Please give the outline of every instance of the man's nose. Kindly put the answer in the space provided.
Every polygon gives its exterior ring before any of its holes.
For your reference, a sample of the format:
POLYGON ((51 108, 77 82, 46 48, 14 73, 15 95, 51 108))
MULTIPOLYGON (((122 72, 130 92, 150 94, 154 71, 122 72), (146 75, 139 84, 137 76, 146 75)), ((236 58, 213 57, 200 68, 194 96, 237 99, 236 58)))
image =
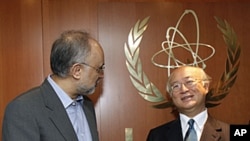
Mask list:
POLYGON ((185 92, 189 90, 188 86, 187 88, 185 84, 181 84, 180 90, 181 92, 185 92))

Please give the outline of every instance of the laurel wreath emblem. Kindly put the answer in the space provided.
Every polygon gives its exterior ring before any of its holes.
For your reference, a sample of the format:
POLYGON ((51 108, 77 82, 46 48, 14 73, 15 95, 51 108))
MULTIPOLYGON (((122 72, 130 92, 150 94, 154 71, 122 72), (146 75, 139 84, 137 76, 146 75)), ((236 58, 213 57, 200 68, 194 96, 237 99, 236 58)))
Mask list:
MULTIPOLYGON (((167 101, 156 86, 150 81, 145 73, 142 68, 141 59, 140 61, 139 54, 140 48, 139 46, 142 39, 144 31, 147 29, 149 17, 147 17, 142 20, 138 20, 135 25, 130 31, 128 37, 128 42, 124 46, 125 53, 126 57, 126 65, 129 72, 131 81, 134 86, 138 91, 139 94, 146 100, 150 102, 156 103, 161 102, 160 104, 153 105, 153 107, 158 108, 166 108, 173 107, 173 103, 171 101, 167 101)), ((225 42, 227 46, 227 57, 225 70, 222 75, 220 79, 214 87, 210 88, 206 98, 206 105, 208 108, 216 106, 220 104, 220 101, 228 95, 230 91, 230 89, 234 84, 236 80, 239 67, 240 63, 240 55, 241 51, 239 43, 237 41, 237 37, 232 27, 228 23, 228 22, 217 17, 215 17, 217 22, 217 26, 222 33, 223 33, 223 37, 225 42)))

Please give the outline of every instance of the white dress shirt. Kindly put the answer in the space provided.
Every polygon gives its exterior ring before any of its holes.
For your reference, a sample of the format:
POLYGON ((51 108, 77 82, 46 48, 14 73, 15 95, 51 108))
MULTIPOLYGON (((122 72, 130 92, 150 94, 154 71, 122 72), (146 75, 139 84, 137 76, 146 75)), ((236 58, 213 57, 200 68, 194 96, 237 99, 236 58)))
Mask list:
MULTIPOLYGON (((199 140, 200 140, 202 132, 204 128, 204 126, 207 120, 208 116, 207 109, 206 109, 191 119, 194 119, 195 123, 194 121, 194 128, 196 131, 198 141, 199 140)), ((186 133, 189 127, 188 122, 191 118, 181 113, 179 114, 180 116, 181 125, 183 138, 184 139, 186 133)))

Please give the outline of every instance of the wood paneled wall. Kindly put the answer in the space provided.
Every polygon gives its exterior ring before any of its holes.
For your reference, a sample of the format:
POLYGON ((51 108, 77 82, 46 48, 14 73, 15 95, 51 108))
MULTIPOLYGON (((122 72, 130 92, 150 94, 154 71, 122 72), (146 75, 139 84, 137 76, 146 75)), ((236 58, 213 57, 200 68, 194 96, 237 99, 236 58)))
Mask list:
MULTIPOLYGON (((149 25, 141 43, 140 57, 142 61, 143 69, 150 79, 159 89, 164 94, 167 77, 166 70, 156 67, 149 61, 155 52, 159 51, 161 42, 165 40, 166 27, 174 26, 185 9, 193 9, 197 13, 200 24, 200 40, 213 45, 216 50, 215 57, 207 62, 207 71, 213 78, 214 83, 218 80, 225 68, 226 51, 224 42, 222 37, 222 33, 218 30, 213 16, 217 16, 227 20, 234 28, 241 46, 242 47, 241 62, 237 80, 230 93, 223 101, 221 105, 209 110, 215 117, 224 121, 235 124, 246 124, 250 121, 249 102, 250 97, 248 93, 250 90, 248 83, 250 79, 250 64, 248 61, 248 56, 250 52, 248 48, 248 42, 250 27, 249 9, 250 3, 246 2, 237 3, 236 0, 207 0, 202 2, 192 3, 199 0, 190 0, 177 3, 172 0, 160 0, 149 4, 150 0, 135 0, 128 2, 125 0, 76 0, 72 1, 64 0, 10 0, 3 0, 0 6, 0 127, 2 124, 2 120, 5 107, 9 101, 21 93, 41 83, 46 76, 50 73, 49 58, 51 44, 59 35, 62 31, 70 29, 81 29, 90 32, 93 36, 99 40, 104 49, 106 69, 104 82, 91 97, 95 103, 96 107, 96 111, 101 141, 121 141, 125 140, 125 128, 133 128, 133 137, 134 141, 141 141, 145 140, 149 129, 174 119, 170 109, 156 109, 152 108, 153 103, 144 100, 132 84, 129 77, 129 73, 125 64, 126 58, 124 54, 124 43, 127 42, 130 29, 133 27, 137 20, 150 16, 149 25)), ((183 30, 187 32, 193 32, 190 24, 186 20, 185 24, 191 27, 183 30)))
MULTIPOLYGON (((0 9, 0 74, 0 126, 2 126, 2 122, 4 110, 7 103, 22 92, 27 90, 29 87, 33 87, 40 84, 44 77, 43 55, 42 28, 42 8, 41 1, 20 0, 16 0, 10 1, 6 0, 1 2, 0 9)), ((1 139, 1 132, 0 137, 1 139)))

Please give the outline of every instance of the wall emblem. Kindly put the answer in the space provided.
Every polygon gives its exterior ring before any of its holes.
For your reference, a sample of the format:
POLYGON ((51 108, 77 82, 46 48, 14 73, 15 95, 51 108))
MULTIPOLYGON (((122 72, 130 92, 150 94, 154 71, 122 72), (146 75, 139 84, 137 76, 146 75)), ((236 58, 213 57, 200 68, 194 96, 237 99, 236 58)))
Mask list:
MULTIPOLYGON (((184 12, 178 21, 175 27, 169 27, 166 33, 166 41, 162 41, 162 50, 158 51, 152 56, 151 61, 154 65, 158 67, 165 68, 168 70, 168 75, 170 75, 170 69, 173 69, 182 65, 189 65, 202 67, 204 70, 206 67, 205 61, 211 58, 215 54, 215 49, 211 45, 204 43, 199 43, 199 24, 197 16, 193 10, 185 10, 184 12), (194 18, 196 24, 196 28, 197 38, 195 43, 189 43, 183 34, 178 29, 179 24, 183 17, 187 14, 192 14, 194 18), (189 52, 190 52, 193 61, 189 62, 184 62, 175 57, 175 48, 181 48, 189 52), (168 62, 166 65, 157 63, 154 58, 161 53, 165 53, 168 57, 168 62), (205 47, 211 50, 211 54, 205 58, 201 58, 199 55, 199 48, 205 47), (183 39, 184 43, 179 43, 174 41, 176 33, 183 39)), ((143 70, 143 68, 140 57, 140 44, 143 38, 143 34, 146 30, 148 26, 148 22, 150 17, 147 17, 142 20, 138 20, 135 25, 131 29, 128 36, 128 41, 124 44, 124 49, 126 57, 126 65, 128 70, 130 74, 130 78, 132 83, 137 90, 140 96, 149 102, 153 102, 153 107, 158 108, 168 108, 173 106, 173 103, 165 98, 155 84, 150 81, 147 76, 143 70)), ((215 86, 211 87, 207 95, 207 101, 206 105, 208 108, 216 106, 220 104, 220 101, 228 95, 230 91, 230 89, 234 84, 236 80, 237 76, 238 69, 240 64, 240 59, 239 61, 241 51, 239 43, 237 41, 237 37, 232 27, 228 23, 228 22, 217 17, 215 17, 217 24, 218 29, 222 32, 225 43, 227 47, 227 55, 225 69, 221 76, 220 80, 216 84, 215 86)))

